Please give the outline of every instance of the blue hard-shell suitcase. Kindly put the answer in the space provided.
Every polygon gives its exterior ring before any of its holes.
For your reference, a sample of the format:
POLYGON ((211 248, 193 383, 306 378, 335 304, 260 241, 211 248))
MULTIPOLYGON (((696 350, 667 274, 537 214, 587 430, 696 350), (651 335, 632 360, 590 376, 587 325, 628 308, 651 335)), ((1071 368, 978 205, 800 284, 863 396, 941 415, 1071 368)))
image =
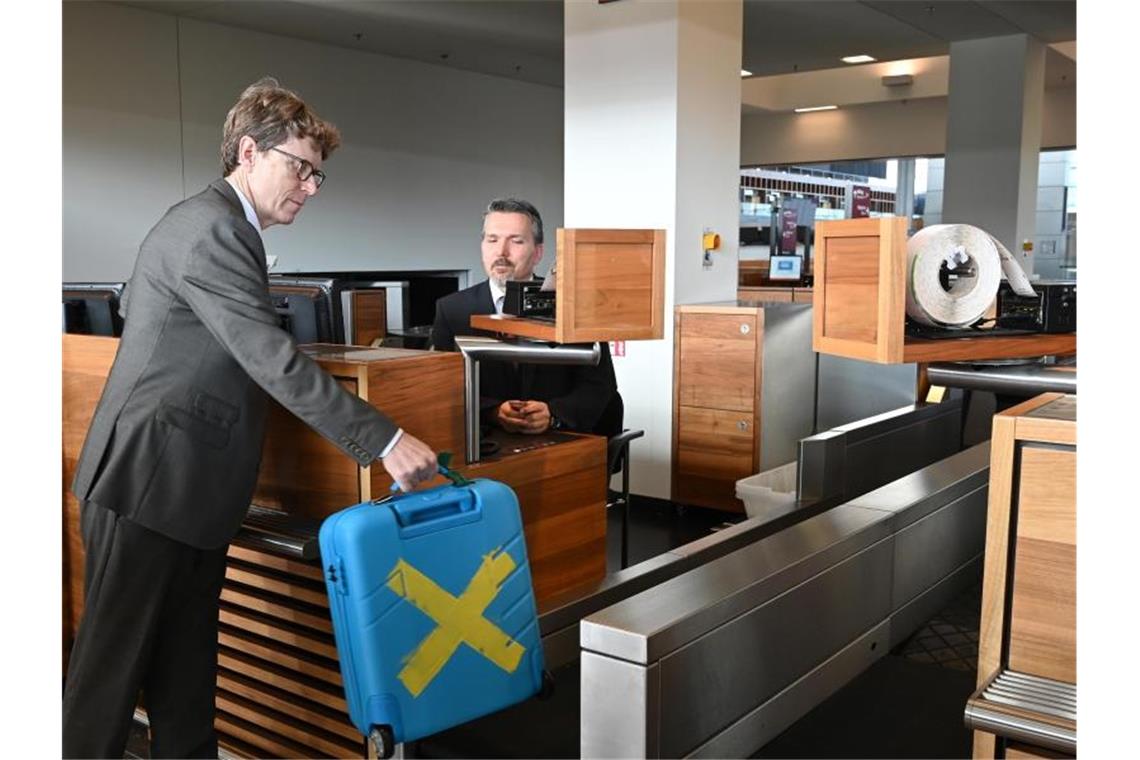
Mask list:
POLYGON ((389 756, 394 742, 412 741, 519 702, 544 689, 543 660, 533 592, 517 498, 508 486, 488 479, 461 482, 349 507, 326 518, 319 531, 319 543, 349 715, 356 728, 374 741, 381 756, 389 756))

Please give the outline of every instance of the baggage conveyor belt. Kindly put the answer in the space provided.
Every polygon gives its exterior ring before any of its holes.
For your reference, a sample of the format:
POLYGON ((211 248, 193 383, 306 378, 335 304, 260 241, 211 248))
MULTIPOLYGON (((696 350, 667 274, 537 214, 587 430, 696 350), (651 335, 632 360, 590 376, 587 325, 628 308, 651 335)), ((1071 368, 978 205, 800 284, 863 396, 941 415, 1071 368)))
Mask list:
MULTIPOLYGON (((960 404, 911 406, 802 441, 800 482, 819 482, 821 498, 804 499, 765 516, 744 521, 611 575, 599 584, 541 604, 539 623, 549 670, 571 674, 575 682, 564 696, 576 697, 581 661, 581 728, 566 699, 523 703, 527 723, 570 731, 558 745, 580 743, 581 756, 668 756, 693 754, 738 754, 758 749, 767 739, 753 729, 761 704, 768 704, 764 725, 787 725, 929 617, 965 583, 982 550, 988 445, 955 454, 960 438, 960 404), (684 661, 679 651, 702 652, 701 642, 723 629, 716 657, 735 664, 733 672, 766 674, 753 688, 739 693, 708 680, 716 670, 700 657, 684 661), (628 696, 630 682, 648 684, 649 671, 666 676, 656 701, 636 700, 599 711, 613 685, 606 682, 613 663, 628 696), (777 630, 740 624, 743 619, 762 620, 787 604, 817 611, 801 629, 791 624, 777 630), (678 709, 690 687, 692 700, 719 689, 725 694, 681 722, 660 712, 678 709), (821 667, 824 650, 834 663, 810 681, 816 686, 791 691, 783 681, 821 667), (898 477, 898 467, 873 465, 903 449, 909 474, 883 487, 884 480, 898 477), (846 608, 829 610, 832 592, 842 586, 853 600, 846 608), (854 463, 871 468, 855 477, 842 476, 854 463), (875 654, 869 658, 860 647, 873 643, 875 654), (779 646, 801 653, 790 658, 779 646), (831 580, 812 585, 823 574, 831 580)), ((516 713, 514 708, 423 741, 424 755, 537 756, 533 747, 503 745, 524 733, 503 728, 516 713)), ((300 557, 308 551, 295 526, 265 525, 259 530, 244 530, 235 542, 252 542, 300 557)))

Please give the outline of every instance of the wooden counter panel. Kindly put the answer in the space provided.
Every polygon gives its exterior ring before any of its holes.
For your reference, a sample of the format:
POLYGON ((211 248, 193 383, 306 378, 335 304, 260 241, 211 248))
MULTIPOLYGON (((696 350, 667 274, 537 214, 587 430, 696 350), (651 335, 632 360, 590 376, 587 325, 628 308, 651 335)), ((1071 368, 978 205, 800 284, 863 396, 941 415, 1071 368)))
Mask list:
POLYGON ((349 741, 361 741, 361 735, 351 723, 347 714, 339 713, 319 704, 300 700, 292 694, 256 681, 234 672, 224 670, 219 672, 218 688, 256 701, 276 710, 293 714, 297 719, 336 734, 349 741))
POLYGON ((249 587, 234 585, 228 582, 223 588, 220 598, 222 601, 323 633, 332 634, 332 625, 327 610, 297 602, 288 597, 265 593, 249 587))
MULTIPOLYGON (((1076 452, 1025 445, 1021 451, 1018 515, 1016 532, 1019 541, 1025 538, 1076 545, 1076 516, 1073 506, 1076 502, 1076 452)), ((1067 427, 1074 427, 1070 422, 1067 427)))
POLYGON ((333 636, 327 633, 323 634, 301 626, 292 625, 264 614, 227 603, 222 603, 219 614, 219 622, 260 636, 269 638, 286 645, 298 648, 326 658, 337 659, 337 652, 333 636))
POLYGON ((823 305, 823 335, 829 338, 874 343, 877 339, 880 247, 878 237, 839 237, 828 241, 828 255, 826 272, 821 271, 827 296, 823 305))
POLYGON ((746 412, 749 417, 756 406, 756 333, 759 317, 756 313, 736 315, 704 314, 688 314, 681 312, 679 321, 681 342, 678 379, 678 404, 685 406, 697 406, 746 412))
POLYGON ((273 744, 279 747, 287 746, 271 738, 269 732, 305 747, 304 757, 360 758, 363 741, 351 741, 324 731, 319 728, 299 723, 290 715, 272 710, 245 697, 224 691, 217 691, 215 701, 217 709, 222 716, 232 716, 248 722, 251 727, 243 733, 243 738, 261 744, 273 744))
POLYGON ((228 551, 229 557, 295 576, 314 581, 320 584, 324 584, 324 578, 321 568, 316 565, 287 558, 235 544, 230 544, 228 551))
POLYGON ((82 614, 84 602, 84 552, 80 530, 79 503, 70 490, 78 460, 86 434, 115 357, 119 342, 116 338, 63 334, 62 339, 62 519, 63 625, 62 646, 65 672, 70 652, 82 614))
POLYGON ((457 468, 465 477, 494 479, 511 485, 519 500, 533 585, 537 602, 589 581, 601 580, 605 574, 605 503, 608 478, 606 471, 606 439, 598 436, 576 436, 557 444, 457 468))
MULTIPOLYGON (((437 452, 449 451, 461 458, 465 450, 464 373, 462 356, 456 352, 423 352, 422 359, 370 364, 368 374, 368 397, 371 403, 390 417, 406 432, 422 440, 437 452)), ((377 498, 387 493, 393 481, 381 463, 377 460, 367 471, 371 495, 365 498, 377 498)))
POLYGON ((287 596, 293 599, 328 609, 327 593, 323 580, 318 584, 292 578, 267 568, 260 567, 256 564, 247 563, 233 558, 227 565, 225 577, 229 580, 265 591, 287 596))
POLYGON ((1076 333, 999 336, 987 336, 945 339, 923 339, 908 337, 904 339, 902 363, 921 362, 960 361, 1031 357, 1049 355, 1070 355, 1076 353, 1076 333))
POLYGON ((218 661, 219 667, 233 671, 253 680, 271 685, 285 691, 323 705, 335 711, 347 713, 347 706, 342 688, 296 673, 227 647, 219 647, 218 661))
POLYGON ((1009 669, 1069 683, 1076 683, 1076 546, 1018 537, 1014 570, 1009 642, 1009 669))
POLYGON ((324 681, 338 687, 342 685, 339 663, 336 659, 330 660, 315 657, 300 650, 290 651, 271 639, 252 635, 243 632, 239 629, 222 626, 219 633, 219 645, 229 647, 295 672, 324 681))

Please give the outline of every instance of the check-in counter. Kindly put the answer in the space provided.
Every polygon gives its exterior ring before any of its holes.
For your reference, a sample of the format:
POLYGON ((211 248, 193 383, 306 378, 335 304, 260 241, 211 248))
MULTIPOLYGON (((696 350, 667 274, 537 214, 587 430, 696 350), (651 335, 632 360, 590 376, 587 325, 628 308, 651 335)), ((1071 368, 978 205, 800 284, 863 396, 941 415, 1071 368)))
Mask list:
MULTIPOLYGON (((230 549, 220 614, 217 728, 222 746, 232 755, 252 757, 364 757, 366 745, 348 719, 315 535, 321 519, 342 508, 387 494, 392 481, 380 463, 364 469, 281 407, 271 405, 254 509, 230 549)), ((473 465, 464 464, 463 360, 457 353, 315 345, 303 349, 339 382, 437 450, 455 453, 456 469, 468 478, 487 477, 510 484, 519 498, 536 598, 539 602, 605 578, 606 438, 557 432, 536 436, 497 434, 498 452, 473 465)), ((63 647, 64 669, 83 609, 83 549, 79 531, 79 504, 69 490, 82 444, 118 347, 118 339, 76 335, 63 335, 63 647)))

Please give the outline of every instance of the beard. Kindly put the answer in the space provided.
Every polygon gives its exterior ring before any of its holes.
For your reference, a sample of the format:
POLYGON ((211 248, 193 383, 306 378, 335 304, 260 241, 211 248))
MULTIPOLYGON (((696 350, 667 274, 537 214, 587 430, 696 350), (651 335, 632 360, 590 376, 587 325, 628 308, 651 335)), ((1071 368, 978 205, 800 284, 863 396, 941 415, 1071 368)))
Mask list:
POLYGON ((498 259, 491 264, 489 277, 499 288, 505 288, 505 283, 513 278, 515 271, 514 264, 508 259, 498 259), (497 271, 500 266, 510 270, 505 272, 497 271))

